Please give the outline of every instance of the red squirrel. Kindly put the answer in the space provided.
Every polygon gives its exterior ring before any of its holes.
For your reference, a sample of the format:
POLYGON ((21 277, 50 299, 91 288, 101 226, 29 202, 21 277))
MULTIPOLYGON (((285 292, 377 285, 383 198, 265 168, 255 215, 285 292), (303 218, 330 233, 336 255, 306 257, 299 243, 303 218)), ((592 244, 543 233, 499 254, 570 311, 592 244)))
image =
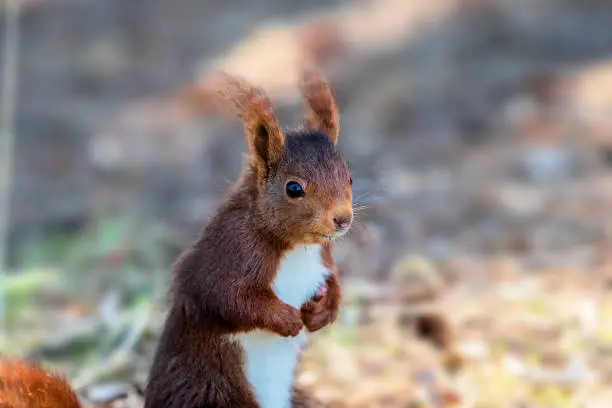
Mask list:
POLYGON ((151 368, 145 395, 145 408, 287 408, 308 405, 294 386, 299 355, 307 340, 307 333, 316 331, 336 320, 341 294, 331 252, 334 240, 346 234, 353 220, 351 172, 337 145, 339 130, 339 114, 330 86, 318 71, 310 69, 303 71, 300 87, 308 111, 304 126, 283 131, 267 94, 244 79, 220 72, 207 85, 216 105, 228 109, 243 120, 250 154, 240 176, 195 243, 180 256, 173 266, 172 300, 151 368))

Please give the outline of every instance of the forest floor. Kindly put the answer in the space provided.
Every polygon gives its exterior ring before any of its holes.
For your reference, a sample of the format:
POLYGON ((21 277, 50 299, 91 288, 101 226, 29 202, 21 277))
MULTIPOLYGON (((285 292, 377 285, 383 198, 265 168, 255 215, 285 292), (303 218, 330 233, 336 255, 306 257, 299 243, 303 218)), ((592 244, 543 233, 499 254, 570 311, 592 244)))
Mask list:
MULTIPOLYGON (((587 275, 585 271, 552 270, 526 275, 507 264, 497 266, 488 280, 480 285, 458 281, 450 285, 438 285, 434 295, 410 301, 398 294, 398 281, 385 285, 345 279, 345 301, 338 323, 313 335, 311 345, 304 354, 298 380, 299 384, 311 391, 329 408, 401 407, 569 407, 612 407, 612 297, 606 295, 605 272, 587 275)), ((129 311, 113 311, 113 299, 107 298, 93 311, 75 302, 62 303, 56 300, 57 307, 40 309, 22 297, 27 286, 34 291, 33 281, 38 280, 42 288, 43 273, 25 283, 25 274, 19 275, 19 284, 8 284, 10 307, 16 308, 8 338, 8 352, 39 359, 49 366, 65 373, 88 401, 113 401, 112 407, 141 407, 142 401, 132 384, 143 385, 163 312, 157 302, 138 301, 129 311)), ((48 280, 36 300, 45 292, 47 305, 51 302, 53 285, 48 280)))

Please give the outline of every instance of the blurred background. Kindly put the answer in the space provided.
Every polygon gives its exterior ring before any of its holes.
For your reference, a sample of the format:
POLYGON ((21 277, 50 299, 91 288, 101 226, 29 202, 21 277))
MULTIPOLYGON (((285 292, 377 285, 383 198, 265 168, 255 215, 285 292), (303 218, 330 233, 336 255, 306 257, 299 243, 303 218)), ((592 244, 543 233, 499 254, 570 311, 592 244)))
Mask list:
MULTIPOLYGON (((16 96, 2 100, 4 112, 14 106, 14 147, 0 151, 10 208, 0 215, 5 224, 6 271, 0 288, 5 307, 1 354, 25 356, 66 373, 89 402, 113 401, 115 407, 141 407, 138 386, 143 386, 165 310, 171 264, 180 251, 192 242, 240 171, 246 144, 239 122, 190 116, 164 107, 164 101, 218 67, 243 76, 269 91, 283 125, 293 126, 303 119, 296 83, 300 58, 314 58, 332 82, 341 111, 340 145, 352 167, 358 219, 349 236, 335 247, 345 294, 340 321, 315 335, 302 363, 298 381, 330 407, 612 407, 612 300, 607 294, 612 286, 612 5, 607 0, 259 0, 103 0, 20 0, 20 37, 8 42, 18 46, 16 96)), ((7 6, 1 5, 0 37, 7 39, 7 6)))

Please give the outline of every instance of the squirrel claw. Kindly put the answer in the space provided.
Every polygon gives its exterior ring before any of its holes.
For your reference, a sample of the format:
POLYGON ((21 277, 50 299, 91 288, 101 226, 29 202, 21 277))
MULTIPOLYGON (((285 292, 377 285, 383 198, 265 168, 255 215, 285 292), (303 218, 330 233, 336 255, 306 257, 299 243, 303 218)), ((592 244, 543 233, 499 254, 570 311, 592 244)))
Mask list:
POLYGON ((301 309, 301 314, 302 320, 309 331, 313 332, 317 331, 333 322, 336 318, 337 310, 331 305, 327 296, 327 288, 323 287, 312 299, 312 300, 304 304, 301 309))

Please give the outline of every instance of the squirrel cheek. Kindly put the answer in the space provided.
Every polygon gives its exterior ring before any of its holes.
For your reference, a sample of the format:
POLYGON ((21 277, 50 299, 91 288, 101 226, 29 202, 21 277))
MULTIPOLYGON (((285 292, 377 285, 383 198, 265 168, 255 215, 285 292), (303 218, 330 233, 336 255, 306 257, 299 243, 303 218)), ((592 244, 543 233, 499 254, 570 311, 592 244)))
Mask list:
POLYGON ((327 225, 328 219, 328 212, 322 209, 312 209, 307 216, 308 222, 311 228, 319 233, 321 230, 325 230, 325 226, 327 225))

